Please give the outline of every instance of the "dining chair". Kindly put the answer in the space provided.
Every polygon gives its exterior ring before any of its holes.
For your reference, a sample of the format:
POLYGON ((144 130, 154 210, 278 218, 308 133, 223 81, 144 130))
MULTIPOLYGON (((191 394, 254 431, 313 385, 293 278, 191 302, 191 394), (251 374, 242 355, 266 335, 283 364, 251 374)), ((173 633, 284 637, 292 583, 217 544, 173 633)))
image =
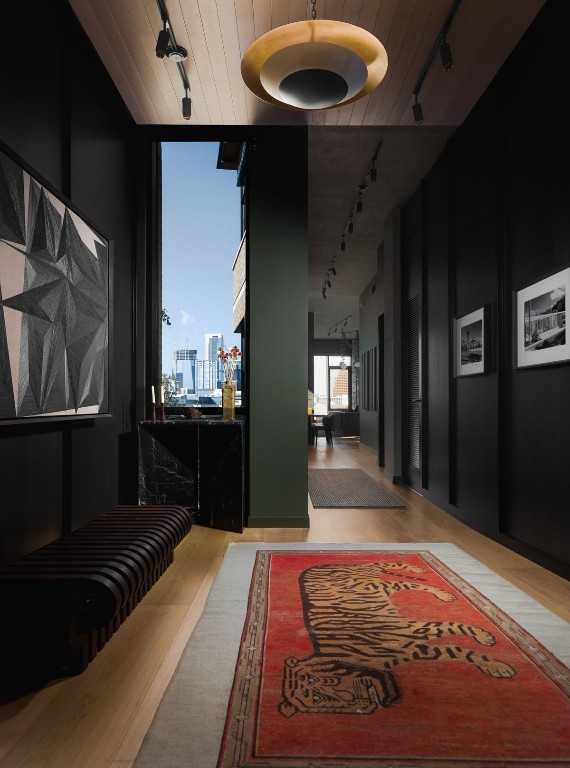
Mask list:
POLYGON ((333 445, 333 440, 332 433, 334 429, 334 413, 328 413, 323 416, 321 422, 313 425, 314 444, 318 445, 318 439, 320 431, 324 432, 326 443, 331 446, 333 445))

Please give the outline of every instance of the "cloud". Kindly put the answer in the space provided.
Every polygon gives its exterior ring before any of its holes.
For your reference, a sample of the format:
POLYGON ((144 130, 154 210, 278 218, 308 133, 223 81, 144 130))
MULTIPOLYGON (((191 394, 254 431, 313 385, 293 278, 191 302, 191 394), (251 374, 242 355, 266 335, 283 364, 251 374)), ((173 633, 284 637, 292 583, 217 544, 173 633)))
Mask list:
POLYGON ((181 320, 180 318, 181 325, 187 325, 194 322, 194 318, 187 312, 183 310, 180 310, 180 312, 181 320))
POLYGON ((565 295, 565 287, 561 286, 552 291, 550 295, 550 299, 554 302, 565 295))

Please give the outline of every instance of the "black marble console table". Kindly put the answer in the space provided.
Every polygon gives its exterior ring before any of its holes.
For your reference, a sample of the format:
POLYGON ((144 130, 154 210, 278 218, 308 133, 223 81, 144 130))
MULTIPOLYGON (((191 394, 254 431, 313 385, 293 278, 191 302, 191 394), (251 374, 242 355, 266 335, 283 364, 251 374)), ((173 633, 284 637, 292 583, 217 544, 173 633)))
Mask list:
POLYGON ((240 420, 225 422, 218 418, 202 418, 198 420, 175 419, 163 421, 143 421, 138 427, 139 463, 139 504, 177 504, 194 510, 195 524, 242 533, 244 521, 244 422, 240 420))

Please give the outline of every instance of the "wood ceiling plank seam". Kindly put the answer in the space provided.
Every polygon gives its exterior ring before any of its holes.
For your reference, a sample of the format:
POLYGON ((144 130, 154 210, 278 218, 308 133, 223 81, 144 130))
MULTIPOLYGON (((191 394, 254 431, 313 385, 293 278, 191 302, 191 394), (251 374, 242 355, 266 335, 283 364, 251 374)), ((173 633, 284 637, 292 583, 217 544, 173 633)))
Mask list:
MULTIPOLYGON (((253 16, 253 7, 252 0, 234 0, 234 8, 240 53, 240 77, 241 75, 241 60, 247 49, 251 44, 255 38, 255 32, 253 16)), ((254 95, 244 84, 245 101, 248 125, 253 123, 257 108, 258 99, 254 95)))
MULTIPOLYGON (((390 109, 384 112, 386 123, 390 125, 401 125, 404 116, 413 115, 411 106, 414 101, 413 92, 419 76, 447 15, 449 11, 441 8, 434 3, 427 18, 419 28, 416 24, 411 30, 408 26, 405 37, 406 41, 413 41, 405 47, 412 50, 412 55, 403 59, 400 54, 394 72, 395 82, 399 84, 398 93, 393 99, 386 99, 390 109), (446 11, 442 15, 442 10, 446 11)), ((377 120, 379 119, 383 105, 379 105, 377 120)), ((431 65, 436 67, 439 59, 435 60, 431 65)), ((403 45, 398 49, 402 51, 403 45)))
POLYGON ((335 20, 337 21, 342 19, 342 11, 344 3, 344 0, 327 0, 327 6, 326 11, 328 19, 335 20))
MULTIPOLYGON (((130 48, 126 43, 125 37, 122 33, 116 15, 117 7, 111 8, 106 0, 97 4, 97 8, 102 27, 105 31, 105 36, 108 40, 110 46, 113 51, 122 51, 124 55, 120 57, 121 66, 130 82, 140 84, 136 89, 140 102, 145 104, 145 109, 149 123, 160 122, 164 121, 164 112, 159 111, 147 86, 144 74, 140 70, 132 55, 130 48)), ((164 103, 165 110, 170 115, 169 107, 164 103)))
MULTIPOLYGON (((407 5, 407 13, 398 13, 397 2, 392 0, 392 8, 388 8, 388 3, 383 3, 383 9, 389 10, 391 20, 384 44, 387 50, 397 51, 390 58, 387 74, 378 89, 371 95, 364 118, 365 125, 379 125, 380 114, 391 116, 394 103, 397 99, 400 92, 400 84, 399 75, 401 70, 408 71, 409 59, 408 53, 411 49, 415 54, 418 46, 409 44, 411 30, 416 30, 415 38, 421 39, 421 33, 425 26, 425 17, 426 9, 432 7, 434 3, 427 3, 423 0, 414 0, 413 6, 407 5)), ((391 121, 387 119, 384 124, 391 125, 391 121)), ((431 50, 432 41, 429 45, 431 50)))
POLYGON ((194 2, 188 3, 183 3, 179 1, 173 6, 174 12, 170 16, 174 29, 184 27, 186 41, 192 50, 194 67, 190 77, 194 78, 194 73, 197 75, 209 118, 209 124, 223 124, 223 113, 219 98, 209 55, 206 31, 203 25, 198 4, 194 2))
POLYGON ((176 43, 186 48, 188 52, 187 64, 183 65, 190 87, 189 93, 192 104, 192 116, 191 121, 184 121, 185 125, 190 122, 200 125, 213 124, 213 120, 206 94, 206 90, 203 85, 198 64, 199 54, 196 50, 191 33, 191 28, 187 21, 182 4, 179 0, 177 9, 175 4, 171 8, 169 16, 174 32, 183 30, 185 34, 176 37, 176 43), (176 23, 172 17, 176 17, 176 23), (174 13, 171 12, 174 7, 174 13))
POLYGON ((236 124, 247 124, 248 118, 248 112, 245 94, 246 87, 241 75, 241 60, 235 3, 233 3, 233 19, 230 12, 220 14, 216 3, 216 10, 218 17, 218 22, 221 32, 229 84, 236 124))
POLYGON ((358 0, 358 2, 345 2, 343 8, 342 16, 341 20, 344 22, 359 26, 359 20, 361 12, 362 12, 363 0, 358 0))
POLYGON ((299 21, 307 20, 310 17, 309 0, 290 0, 289 9, 288 22, 293 23, 299 21))
POLYGON ((289 11, 287 0, 270 0, 271 28, 272 29, 282 26, 288 23, 289 11))
POLYGON ((217 4, 209 0, 196 0, 199 12, 206 37, 209 60, 213 73, 219 103, 223 118, 225 113, 225 105, 231 106, 231 112, 226 119, 222 120, 224 124, 236 124, 236 118, 229 80, 229 74, 225 48, 220 26, 217 4))
POLYGON ((358 18, 358 25, 372 33, 376 27, 382 1, 383 0, 364 0, 360 7, 358 18))
POLYGON ((325 116, 321 110, 313 110, 311 113, 311 124, 317 126, 324 125, 325 120, 325 116))
POLYGON ((247 49, 255 39, 255 28, 253 14, 253 7, 252 0, 234 0, 234 8, 236 19, 237 28, 240 47, 240 55, 242 58, 247 49))
POLYGON ((246 88, 245 98, 248 117, 247 125, 251 125, 255 124, 255 116, 258 110, 258 106, 260 101, 253 93, 246 88))
POLYGON ((393 31, 400 13, 402 18, 409 17, 413 12, 417 0, 413 0, 414 6, 410 9, 408 0, 405 8, 407 13, 401 13, 397 0, 385 0, 380 3, 372 32, 381 41, 387 52, 388 58, 388 68, 385 76, 379 86, 370 95, 362 115, 362 125, 376 125, 377 118, 380 107, 385 100, 390 81, 394 73, 394 65, 398 55, 393 52, 398 49, 392 43, 393 31))
POLYGON ((268 0, 253 0, 253 13, 255 36, 256 39, 267 32, 271 29, 271 9, 268 0))
POLYGON ((329 108, 323 111, 325 112, 325 125, 332 125, 336 126, 338 119, 338 114, 341 108, 329 108))
POLYGON ((350 125, 351 123, 354 106, 354 102, 340 108, 338 117, 337 121, 337 125, 350 125))
MULTIPOLYGON (((358 20, 358 26, 359 26, 375 35, 386 48, 385 43, 382 37, 377 34, 376 30, 379 24, 379 19, 382 2, 377 0, 375 7, 371 2, 367 3, 363 3, 358 20)), ((354 102, 351 120, 351 125, 364 125, 364 117, 366 113, 371 94, 355 103, 354 102)), ((388 52, 388 71, 390 67, 390 55, 388 52)))
POLYGON ((150 124, 149 116, 140 100, 115 52, 110 44, 104 29, 90 4, 84 0, 70 0, 70 4, 78 20, 91 41, 101 60, 136 124, 150 124))
POLYGON ((118 22, 120 15, 123 19, 125 25, 130 25, 135 32, 137 45, 133 45, 134 53, 131 53, 127 38, 128 34, 123 35, 125 42, 124 48, 134 61, 144 83, 149 83, 146 88, 149 98, 153 103, 158 115, 162 112, 155 96, 157 92, 168 114, 167 120, 163 114, 160 122, 177 122, 181 111, 181 105, 182 91, 179 100, 176 99, 176 81, 169 70, 165 69, 164 63, 155 56, 149 57, 148 50, 154 54, 156 39, 155 27, 160 29, 160 16, 157 9, 152 20, 147 5, 137 6, 138 14, 133 14, 128 3, 124 0, 120 3, 113 2, 114 19, 118 22), (145 71, 153 74, 150 76, 141 76, 145 71))

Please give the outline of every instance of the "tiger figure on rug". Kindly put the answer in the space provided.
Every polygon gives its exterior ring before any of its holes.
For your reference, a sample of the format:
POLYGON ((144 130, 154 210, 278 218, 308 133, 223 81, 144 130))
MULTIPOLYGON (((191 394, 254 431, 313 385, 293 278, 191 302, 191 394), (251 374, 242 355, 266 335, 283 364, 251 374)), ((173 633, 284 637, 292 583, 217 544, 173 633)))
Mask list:
POLYGON ((399 700, 400 694, 392 669, 401 664, 416 660, 451 660, 464 662, 495 678, 512 678, 516 671, 506 663, 456 645, 430 644, 429 640, 446 636, 462 636, 472 638, 484 647, 495 644, 494 636, 480 627, 448 621, 417 621, 402 615, 391 601, 391 596, 407 590, 417 590, 430 593, 437 601, 450 602, 456 599, 450 592, 421 583, 415 576, 426 572, 423 568, 396 562, 377 562, 365 564, 335 564, 314 566, 304 571, 299 580, 305 621, 315 652, 305 659, 287 658, 284 663, 283 692, 284 700, 278 705, 279 713, 288 718, 296 713, 369 714, 381 707, 389 707, 399 700), (410 580, 388 580, 384 576, 410 580))

